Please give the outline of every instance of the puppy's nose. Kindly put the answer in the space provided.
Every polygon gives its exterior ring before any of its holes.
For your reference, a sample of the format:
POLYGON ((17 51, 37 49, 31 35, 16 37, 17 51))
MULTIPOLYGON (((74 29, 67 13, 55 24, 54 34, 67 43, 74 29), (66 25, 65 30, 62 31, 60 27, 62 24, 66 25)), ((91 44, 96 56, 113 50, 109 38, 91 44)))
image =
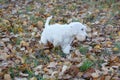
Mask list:
POLYGON ((86 41, 88 38, 88 36, 86 36, 86 41))

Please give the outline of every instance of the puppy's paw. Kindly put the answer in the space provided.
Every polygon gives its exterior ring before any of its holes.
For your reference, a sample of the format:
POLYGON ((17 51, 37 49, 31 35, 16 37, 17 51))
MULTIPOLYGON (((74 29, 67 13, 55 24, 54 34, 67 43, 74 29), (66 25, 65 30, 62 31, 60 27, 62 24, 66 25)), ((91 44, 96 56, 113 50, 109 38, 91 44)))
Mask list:
POLYGON ((66 47, 61 50, 66 54, 70 54, 71 46, 66 46, 66 47))

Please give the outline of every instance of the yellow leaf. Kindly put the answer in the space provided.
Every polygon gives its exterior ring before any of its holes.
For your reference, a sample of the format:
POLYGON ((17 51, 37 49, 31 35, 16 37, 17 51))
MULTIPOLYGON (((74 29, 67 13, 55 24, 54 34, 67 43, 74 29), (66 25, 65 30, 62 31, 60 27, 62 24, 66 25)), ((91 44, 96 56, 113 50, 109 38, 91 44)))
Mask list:
POLYGON ((116 47, 112 49, 114 50, 112 51, 116 51, 120 50, 116 47))
POLYGON ((26 41, 21 41, 20 44, 22 46, 29 46, 29 43, 25 42, 26 41))
POLYGON ((62 62, 58 62, 58 65, 62 65, 63 63, 62 62))
POLYGON ((23 31, 22 27, 18 27, 18 29, 17 29, 19 33, 22 32, 23 32, 23 31))
POLYGON ((118 33, 119 37, 120 35, 120 30, 118 33))
POLYGON ((96 58, 94 56, 90 54, 91 55, 89 55, 86 57, 93 61, 96 61, 96 58))
POLYGON ((111 41, 107 41, 106 43, 107 45, 111 45, 113 43, 111 41))
POLYGON ((94 47, 96 49, 101 49, 101 46, 99 44, 94 47))

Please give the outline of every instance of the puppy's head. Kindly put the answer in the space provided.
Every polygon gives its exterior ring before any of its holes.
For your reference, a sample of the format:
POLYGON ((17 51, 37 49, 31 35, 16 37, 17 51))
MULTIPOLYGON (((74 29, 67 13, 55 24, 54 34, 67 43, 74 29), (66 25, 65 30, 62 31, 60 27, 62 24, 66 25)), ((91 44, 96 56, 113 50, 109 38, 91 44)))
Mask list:
POLYGON ((69 24, 73 30, 73 34, 75 34, 76 38, 80 41, 84 41, 88 36, 86 32, 87 28, 86 26, 78 22, 73 22, 69 24))

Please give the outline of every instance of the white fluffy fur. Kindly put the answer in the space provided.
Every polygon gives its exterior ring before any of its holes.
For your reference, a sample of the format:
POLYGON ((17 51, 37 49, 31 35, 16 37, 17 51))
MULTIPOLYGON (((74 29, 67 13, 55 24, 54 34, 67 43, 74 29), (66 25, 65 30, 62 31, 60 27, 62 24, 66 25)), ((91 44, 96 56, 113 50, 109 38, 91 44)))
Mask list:
POLYGON ((82 24, 78 22, 72 22, 69 24, 63 24, 65 25, 57 24, 49 25, 49 23, 52 18, 52 16, 50 17, 48 17, 45 24, 45 27, 41 35, 41 38, 40 43, 43 43, 44 45, 48 44, 46 43, 49 42, 53 44, 55 46, 53 47, 60 46, 61 46, 63 52, 67 54, 69 54, 72 47, 71 44, 75 37, 80 41, 81 41, 85 40, 87 35, 86 30, 87 29, 86 26, 85 26, 82 24))

